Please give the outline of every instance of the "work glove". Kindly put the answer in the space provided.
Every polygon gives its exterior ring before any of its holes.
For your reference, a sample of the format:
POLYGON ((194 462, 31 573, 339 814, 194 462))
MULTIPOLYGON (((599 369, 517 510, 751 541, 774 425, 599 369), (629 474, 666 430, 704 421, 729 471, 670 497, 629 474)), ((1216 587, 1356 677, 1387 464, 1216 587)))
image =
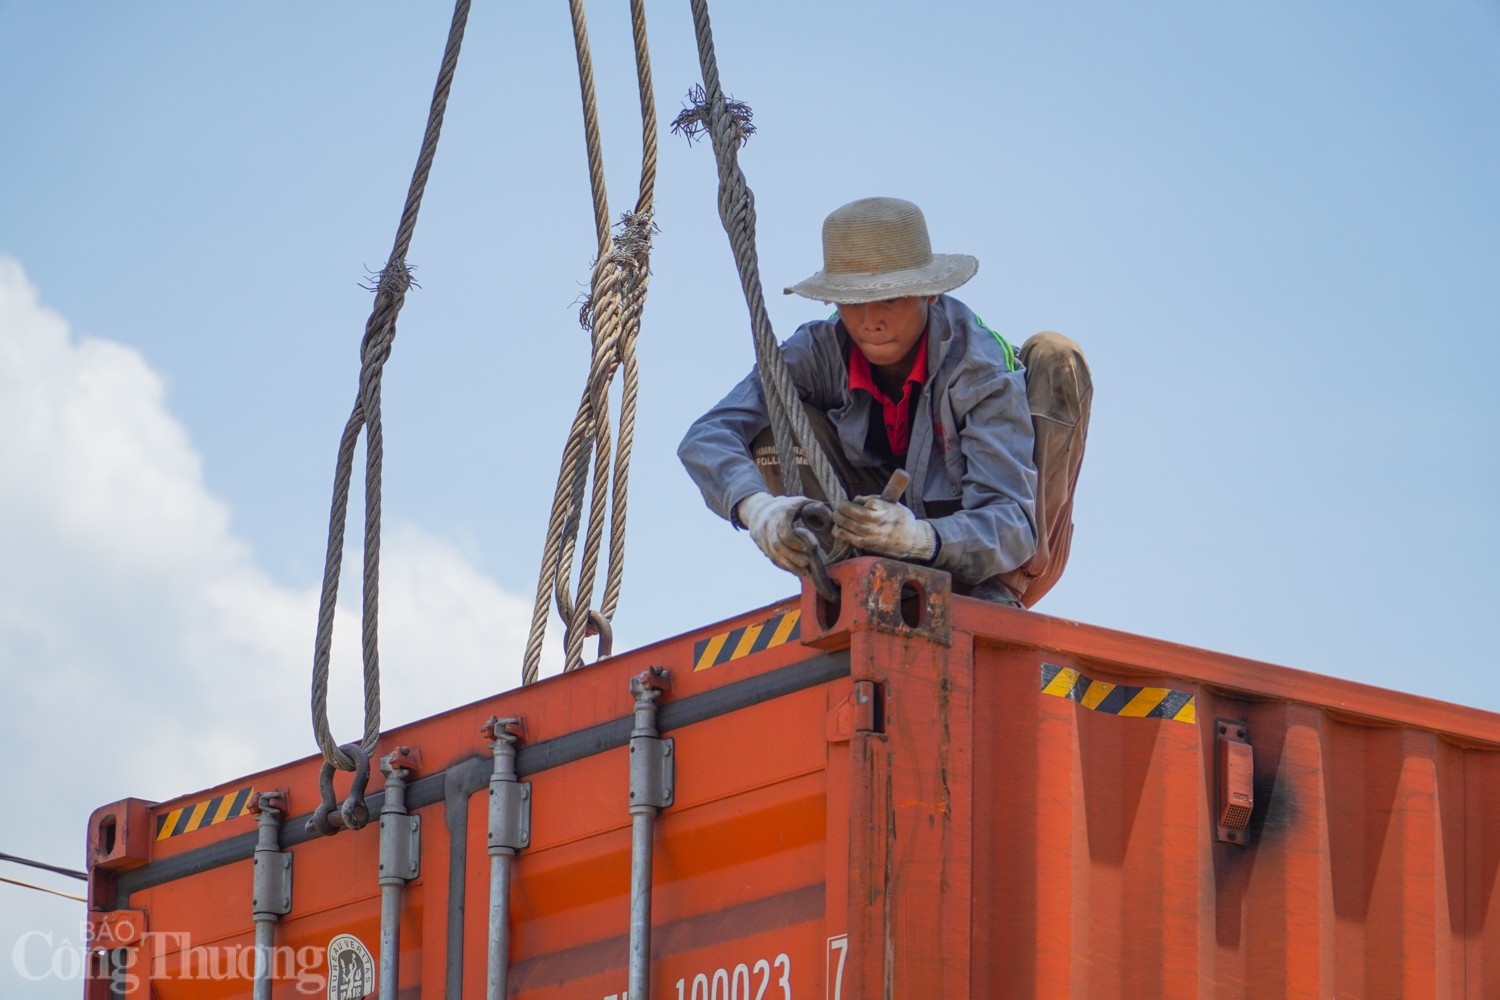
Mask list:
POLYGON ((865 551, 901 559, 929 562, 937 555, 938 537, 935 530, 928 521, 918 519, 910 509, 897 502, 877 496, 860 496, 851 501, 842 499, 833 505, 834 537, 865 551))
POLYGON ((758 547, 777 566, 794 574, 806 576, 810 563, 810 557, 801 540, 792 532, 798 513, 811 500, 801 496, 774 496, 766 492, 758 492, 744 498, 739 504, 736 512, 739 520, 748 530, 758 547))

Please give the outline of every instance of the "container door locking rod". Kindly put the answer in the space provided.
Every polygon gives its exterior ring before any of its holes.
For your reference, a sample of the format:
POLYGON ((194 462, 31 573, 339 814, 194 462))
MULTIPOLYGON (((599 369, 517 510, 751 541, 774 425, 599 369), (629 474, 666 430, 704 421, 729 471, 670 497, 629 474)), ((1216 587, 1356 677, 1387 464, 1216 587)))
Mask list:
POLYGON ((270 1000, 273 969, 274 928, 279 919, 291 911, 293 853, 279 851, 281 819, 287 809, 287 797, 283 791, 260 793, 252 810, 257 813, 257 843, 254 851, 252 905, 255 941, 253 983, 253 1000, 270 1000))
POLYGON ((666 668, 653 667, 630 679, 630 689, 635 701, 635 721, 630 740, 630 813, 632 821, 631 907, 629 937, 629 996, 650 998, 651 911, 654 835, 654 819, 660 810, 674 802, 673 740, 660 738, 657 726, 657 699, 671 688, 670 672, 666 668))
POLYGON ((489 789, 488 853, 490 857, 490 882, 486 1000, 504 1000, 508 993, 510 934, 509 909, 513 859, 517 851, 528 846, 530 841, 531 783, 518 781, 516 769, 517 743, 525 736, 521 718, 492 718, 481 728, 485 738, 491 741, 494 763, 489 789))
POLYGON ((380 813, 379 882, 381 889, 381 935, 378 997, 382 1000, 396 1000, 398 993, 400 946, 400 924, 404 886, 420 874, 421 816, 409 814, 406 803, 406 790, 408 777, 420 764, 420 754, 406 746, 401 746, 380 760, 380 769, 385 778, 385 793, 380 813))

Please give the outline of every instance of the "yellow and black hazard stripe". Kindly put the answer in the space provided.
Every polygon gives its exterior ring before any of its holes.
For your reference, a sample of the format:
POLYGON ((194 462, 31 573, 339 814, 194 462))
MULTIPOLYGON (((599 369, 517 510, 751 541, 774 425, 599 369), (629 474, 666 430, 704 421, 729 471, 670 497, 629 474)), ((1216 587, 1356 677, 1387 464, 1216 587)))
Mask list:
POLYGON ((1045 663, 1041 665, 1041 693, 1071 700, 1089 710, 1126 717, 1160 719, 1196 724, 1195 699, 1192 693, 1157 687, 1138 687, 1116 684, 1087 677, 1074 668, 1045 663))
POLYGON ((698 642, 694 646, 693 657, 694 671, 699 671, 789 642, 800 637, 800 610, 791 610, 759 623, 732 630, 698 642))
POLYGON ((156 817, 156 840, 163 840, 202 829, 215 824, 249 814, 251 805, 255 802, 254 788, 244 788, 237 791, 178 808, 156 817))

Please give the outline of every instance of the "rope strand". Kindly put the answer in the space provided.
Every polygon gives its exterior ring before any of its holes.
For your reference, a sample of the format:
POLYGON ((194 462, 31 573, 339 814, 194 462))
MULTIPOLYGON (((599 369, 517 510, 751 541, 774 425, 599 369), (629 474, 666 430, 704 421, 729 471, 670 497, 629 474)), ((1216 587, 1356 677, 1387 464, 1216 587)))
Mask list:
POLYGON ((636 208, 621 218, 617 234, 610 225, 590 49, 582 0, 570 0, 598 247, 588 298, 581 309, 581 321, 592 334, 590 371, 563 454, 543 555, 531 628, 523 665, 523 684, 537 680, 549 614, 549 592, 565 629, 564 670, 580 668, 608 511, 609 544, 600 614, 607 620, 615 615, 622 586, 628 486, 639 384, 635 350, 648 284, 657 152, 657 125, 642 0, 632 0, 631 11, 642 121, 642 165, 636 208), (625 372, 618 434, 612 444, 609 397, 612 380, 622 366, 625 372), (586 520, 575 600, 570 588, 580 529, 586 520), (582 509, 588 496, 587 519, 582 509))
POLYGON ((362 339, 359 389, 338 450, 323 581, 315 643, 312 684, 312 718, 315 737, 326 761, 341 769, 354 770, 355 762, 340 748, 329 727, 327 701, 333 628, 342 563, 353 459, 362 428, 366 442, 365 509, 362 642, 365 722, 361 747, 372 755, 380 733, 380 698, 378 620, 383 433, 380 407, 382 374, 396 334, 396 320, 413 283, 406 259, 437 146, 470 7, 470 0, 457 0, 420 150, 390 255, 375 284, 375 302, 362 339))
POLYGON ((794 446, 799 443, 818 484, 829 500, 847 496, 822 448, 816 441, 766 312, 755 241, 755 200, 737 161, 737 151, 752 131, 748 106, 726 100, 720 82, 709 14, 706 0, 690 0, 704 84, 690 96, 691 106, 674 121, 674 131, 683 131, 690 140, 701 131, 708 132, 715 154, 719 177, 719 208, 722 223, 729 238, 750 315, 758 372, 762 384, 784 483, 789 494, 804 494, 794 446))

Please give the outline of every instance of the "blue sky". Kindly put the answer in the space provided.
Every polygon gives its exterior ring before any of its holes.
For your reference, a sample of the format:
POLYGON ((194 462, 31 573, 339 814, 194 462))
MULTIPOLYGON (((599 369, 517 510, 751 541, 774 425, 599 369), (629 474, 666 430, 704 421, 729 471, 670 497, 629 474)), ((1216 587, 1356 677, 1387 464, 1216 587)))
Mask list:
MULTIPOLYGON (((853 197, 890 193, 922 204, 938 251, 974 253, 982 268, 958 294, 1012 340, 1059 328, 1087 349, 1098 387, 1070 570, 1038 611, 1497 710, 1497 369, 1500 358, 1500 8, 1491 0, 1298 4, 799 4, 774 0, 713 10, 725 88, 754 107, 760 131, 741 155, 760 213, 760 256, 773 323, 782 337, 822 309, 779 292, 818 268, 821 217, 853 197)), ((389 252, 450 14, 442 5, 196 5, 0 2, 0 410, 8 429, 0 449, 0 667, 9 688, 0 723, 53 765, 26 779, 42 818, 0 849, 77 866, 88 811, 125 795, 162 798, 314 750, 305 716, 308 665, 337 439, 352 402, 368 295, 358 284, 389 252)), ((388 725, 515 684, 557 466, 588 363, 575 305, 595 250, 567 6, 477 4, 411 256, 422 288, 408 300, 385 381, 388 725)), ((790 594, 794 583, 703 507, 673 455, 682 430, 750 366, 749 324, 716 208, 711 150, 662 135, 654 273, 640 346, 643 379, 619 643, 634 647, 790 594)), ((613 213, 634 201, 639 131, 624 5, 590 10, 613 213)), ((698 75, 687 3, 650 8, 658 110, 669 120, 698 75)), ((0 886, 0 946, 46 919, 76 936, 74 905, 0 886)), ((357 730, 348 683, 334 691, 343 730, 357 730)), ((76 996, 74 985, 47 976, 27 995, 76 996)), ((335 636, 347 679, 354 622, 335 636)))

